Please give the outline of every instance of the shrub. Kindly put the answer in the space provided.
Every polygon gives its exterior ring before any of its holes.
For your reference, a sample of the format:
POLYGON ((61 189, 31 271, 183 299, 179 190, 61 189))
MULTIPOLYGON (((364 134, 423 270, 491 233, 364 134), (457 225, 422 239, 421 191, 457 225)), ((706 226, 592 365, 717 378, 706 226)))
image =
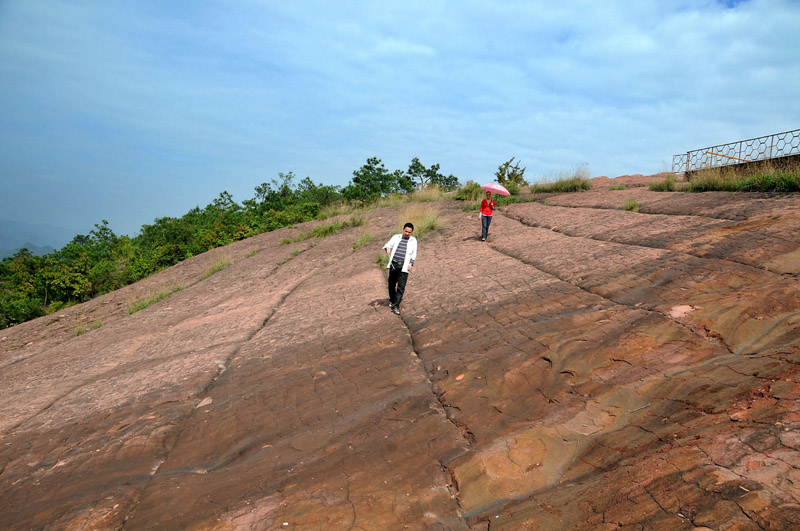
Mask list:
POLYGON ((505 188, 510 192, 511 196, 516 196, 519 194, 520 188, 519 184, 515 182, 508 182, 505 184, 505 188))
POLYGON ((481 199, 485 192, 481 188, 480 184, 470 180, 457 191, 454 198, 457 200, 470 201, 477 201, 481 199))
POLYGON ((493 199, 494 199, 497 207, 501 207, 509 204, 518 203, 522 201, 518 196, 511 195, 509 196, 493 195, 493 199))
POLYGON ((626 211, 637 212, 639 212, 639 206, 638 202, 634 199, 627 199, 624 204, 623 203, 622 209, 626 211))
POLYGON ((609 190, 626 190, 626 186, 622 184, 612 184, 609 186, 609 190))

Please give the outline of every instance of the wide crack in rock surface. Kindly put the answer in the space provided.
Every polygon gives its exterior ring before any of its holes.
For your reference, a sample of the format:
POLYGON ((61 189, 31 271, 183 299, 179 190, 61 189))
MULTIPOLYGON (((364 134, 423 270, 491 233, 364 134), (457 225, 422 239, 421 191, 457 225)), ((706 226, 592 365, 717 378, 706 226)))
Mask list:
POLYGON ((365 224, 323 239, 281 244, 300 228, 269 233, 200 255, 142 282, 83 305, 0 332, 0 491, 2 528, 447 529, 785 528, 800 527, 800 291, 797 278, 800 237, 797 197, 730 194, 657 194, 642 187, 615 191, 598 189, 503 207, 492 223, 489 242, 480 242, 478 216, 452 200, 437 203, 442 228, 421 241, 417 266, 410 277, 400 319, 387 309, 385 274, 373 264, 381 246, 401 223, 396 210, 378 209, 365 214, 365 224), (132 301, 180 284, 186 288, 132 316, 123 311, 132 301), (373 244, 353 252, 353 243, 362 229, 376 236, 373 244), (232 265, 208 278, 202 274, 222 256, 232 265), (618 209, 629 195, 641 204, 641 214, 618 209), (104 326, 75 337, 75 326, 95 320, 104 326))

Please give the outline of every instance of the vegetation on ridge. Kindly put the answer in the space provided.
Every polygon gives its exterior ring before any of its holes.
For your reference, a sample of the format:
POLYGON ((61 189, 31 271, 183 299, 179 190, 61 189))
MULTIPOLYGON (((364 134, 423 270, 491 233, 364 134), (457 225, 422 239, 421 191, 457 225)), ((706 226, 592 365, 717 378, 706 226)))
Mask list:
MULTIPOLYGON (((91 299, 137 281, 186 259, 212 249, 262 233, 304 222, 365 208, 394 196, 407 196, 414 192, 416 180, 450 191, 458 186, 457 177, 441 175, 438 163, 427 168, 414 158, 407 171, 389 172, 378 158, 372 157, 356 171, 347 187, 317 185, 307 177, 294 186, 294 173, 279 173, 279 179, 257 186, 253 198, 236 203, 226 190, 206 208, 196 207, 179 218, 163 217, 143 226, 135 237, 117 236, 105 219, 86 235, 77 235, 64 247, 47 255, 35 256, 25 248, 0 262, 0 329, 8 327, 91 299)), ((312 236, 325 237, 321 232, 312 236)))
POLYGON ((779 165, 774 161, 769 161, 750 167, 739 167, 735 166, 712 168, 698 171, 692 174, 688 182, 676 185, 676 178, 668 175, 663 181, 651 183, 649 189, 655 191, 671 191, 694 192, 720 191, 737 192, 775 192, 779 193, 800 192, 800 163, 795 161, 784 162, 779 165))

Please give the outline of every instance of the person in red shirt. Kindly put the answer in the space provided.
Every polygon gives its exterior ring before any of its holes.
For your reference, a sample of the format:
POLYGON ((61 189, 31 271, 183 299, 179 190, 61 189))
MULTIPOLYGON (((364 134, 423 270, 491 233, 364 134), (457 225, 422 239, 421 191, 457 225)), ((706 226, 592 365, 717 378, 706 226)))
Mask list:
POLYGON ((493 213, 495 209, 495 202, 492 198, 492 195, 490 191, 486 191, 486 198, 481 203, 480 210, 480 214, 482 226, 482 230, 481 241, 487 241, 489 227, 491 222, 493 213))

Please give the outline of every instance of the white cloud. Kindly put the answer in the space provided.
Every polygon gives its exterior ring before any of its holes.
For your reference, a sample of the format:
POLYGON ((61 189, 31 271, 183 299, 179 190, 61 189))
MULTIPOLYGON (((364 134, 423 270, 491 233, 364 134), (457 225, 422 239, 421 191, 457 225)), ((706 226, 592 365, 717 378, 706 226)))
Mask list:
MULTIPOLYGON (((413 156, 466 179, 492 175, 498 163, 517 155, 532 173, 544 174, 588 162, 593 174, 654 173, 677 151, 798 128, 800 101, 795 97, 800 83, 800 5, 791 0, 755 0, 728 5, 710 0, 595 2, 391 2, 378 4, 310 2, 171 5, 153 1, 92 4, 69 3, 45 4, 8 0, 0 11, 0 179, 52 173, 65 177, 77 196, 105 178, 142 182, 142 200, 133 192, 124 200, 141 204, 140 213, 125 218, 125 232, 159 215, 180 215, 183 205, 205 204, 225 188, 240 200, 252 195, 253 186, 287 170, 333 184, 344 184, 369 155, 381 157, 389 168, 405 168, 413 156)), ((91 217, 89 227, 101 217, 85 206, 66 215, 91 217)), ((72 193, 60 189, 53 202, 72 193)), ((48 197, 28 200, 44 206, 48 197)))

